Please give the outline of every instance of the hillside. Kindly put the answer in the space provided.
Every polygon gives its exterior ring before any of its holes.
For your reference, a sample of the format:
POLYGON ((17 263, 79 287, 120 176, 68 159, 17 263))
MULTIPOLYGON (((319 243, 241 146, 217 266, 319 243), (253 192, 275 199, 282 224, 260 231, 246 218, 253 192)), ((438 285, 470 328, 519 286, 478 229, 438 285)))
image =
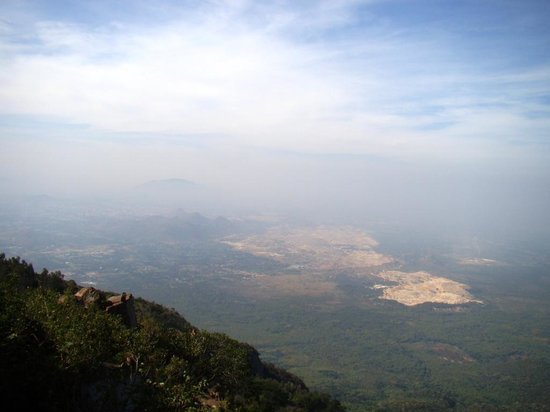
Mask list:
POLYGON ((89 288, 82 289, 73 281, 65 281, 60 272, 35 272, 32 265, 19 258, 7 258, 0 253, 0 399, 7 410, 30 408, 47 411, 204 411, 213 409, 231 411, 342 411, 341 405, 327 395, 309 391, 300 379, 281 369, 261 361, 258 352, 251 346, 234 340, 223 334, 203 331, 192 326, 174 310, 130 295, 118 295, 89 288), (131 302, 131 311, 124 305, 131 302))

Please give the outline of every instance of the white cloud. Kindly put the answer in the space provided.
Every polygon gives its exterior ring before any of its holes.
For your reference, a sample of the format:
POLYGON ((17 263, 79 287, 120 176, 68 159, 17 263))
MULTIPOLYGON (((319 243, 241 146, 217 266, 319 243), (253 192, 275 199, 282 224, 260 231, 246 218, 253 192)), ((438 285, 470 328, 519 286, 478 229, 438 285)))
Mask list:
POLYGON ((264 148, 327 153, 372 153, 386 155, 428 155, 440 152, 455 156, 491 151, 491 144, 500 145, 499 136, 548 128, 545 121, 534 122, 518 114, 531 84, 536 81, 535 91, 549 90, 546 72, 510 74, 491 79, 484 74, 458 71, 464 69, 444 60, 449 53, 437 39, 407 38, 399 35, 379 36, 365 29, 361 36, 337 41, 296 41, 296 33, 342 27, 354 20, 352 2, 328 2, 303 10, 270 8, 268 13, 250 12, 250 3, 238 1, 221 7, 213 13, 192 11, 192 15, 173 19, 165 25, 146 27, 109 22, 92 29, 80 25, 49 21, 35 23, 36 45, 9 43, 10 35, 4 35, 2 65, 0 69, 0 109, 1 113, 49 116, 68 122, 88 124, 100 131, 119 132, 222 135, 231 137, 233 144, 264 148), (474 139, 463 140, 470 135, 489 136, 492 143, 476 144, 474 139), (492 104, 504 103, 505 107, 476 109, 487 101, 492 104), (431 124, 447 124, 447 127, 430 129, 431 124), (434 112, 429 111, 432 106, 440 107, 434 112))

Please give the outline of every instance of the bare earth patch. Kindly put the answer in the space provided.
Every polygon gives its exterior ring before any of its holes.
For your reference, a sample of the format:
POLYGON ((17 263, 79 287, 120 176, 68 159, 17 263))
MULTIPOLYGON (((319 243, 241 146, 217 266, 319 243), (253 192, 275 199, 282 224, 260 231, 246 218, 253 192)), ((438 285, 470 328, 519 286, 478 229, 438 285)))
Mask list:
POLYGON ((241 293, 267 295, 276 294, 314 296, 342 293, 334 279, 335 274, 343 273, 364 278, 375 277, 384 281, 371 287, 382 292, 380 298, 396 301, 408 306, 412 306, 428 302, 457 305, 472 302, 481 302, 473 298, 468 291, 467 285, 422 271, 411 273, 382 269, 388 265, 397 262, 390 256, 379 253, 374 249, 378 246, 378 242, 361 230, 348 227, 337 227, 322 226, 297 228, 281 227, 274 227, 262 234, 242 238, 236 237, 227 238, 221 241, 237 250, 272 259, 285 265, 295 273, 289 274, 267 275, 259 273, 242 275, 241 293))
POLYGON ((457 304, 463 304, 472 302, 479 303, 483 302, 475 299, 468 291, 468 286, 464 284, 442 277, 431 275, 430 273, 422 271, 409 273, 397 271, 385 271, 375 275, 389 282, 396 282, 397 285, 384 288, 381 299, 393 300, 408 306, 412 306, 429 302, 434 303, 457 304))
POLYGON ((362 231, 347 227, 331 227, 322 226, 314 228, 272 228, 263 234, 251 236, 241 239, 227 238, 222 242, 237 250, 247 252, 257 256, 267 257, 291 265, 300 265, 305 269, 322 271, 329 270, 351 268, 363 268, 383 265, 394 261, 391 257, 378 253, 374 249, 378 244, 374 239, 362 231))

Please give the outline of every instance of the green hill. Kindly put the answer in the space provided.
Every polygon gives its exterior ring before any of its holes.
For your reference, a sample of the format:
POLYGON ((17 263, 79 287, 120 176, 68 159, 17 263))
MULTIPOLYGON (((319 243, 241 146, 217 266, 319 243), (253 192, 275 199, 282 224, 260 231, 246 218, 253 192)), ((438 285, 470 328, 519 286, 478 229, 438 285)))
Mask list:
POLYGON ((175 311, 145 300, 91 289, 82 291, 73 281, 65 281, 60 272, 35 272, 32 265, 19 258, 8 258, 0 253, 0 397, 4 410, 77 411, 204 411, 213 409, 231 411, 342 411, 340 403, 321 393, 310 392, 299 378, 260 359, 257 351, 249 345, 234 340, 223 334, 206 332, 195 328, 175 311), (124 316, 129 307, 132 316, 124 316))

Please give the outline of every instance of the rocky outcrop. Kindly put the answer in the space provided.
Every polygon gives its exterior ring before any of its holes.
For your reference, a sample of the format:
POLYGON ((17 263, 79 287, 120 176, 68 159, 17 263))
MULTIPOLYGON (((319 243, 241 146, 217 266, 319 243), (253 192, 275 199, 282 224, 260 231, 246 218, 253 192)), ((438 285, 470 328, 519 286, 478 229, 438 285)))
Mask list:
POLYGON ((126 325, 133 328, 137 327, 137 320, 135 310, 133 294, 129 294, 123 293, 120 295, 113 296, 107 299, 106 305, 106 309, 107 313, 111 313, 120 315, 126 325))
MULTIPOLYGON (((137 320, 134 303, 133 295, 124 293, 110 297, 106 301, 104 294, 92 287, 84 287, 74 294, 76 301, 88 308, 91 304, 97 304, 105 308, 106 313, 119 315, 127 326, 133 328, 137 327, 137 320)), ((60 298, 59 303, 65 303, 65 299, 60 298)))
POLYGON ((76 301, 82 304, 86 307, 96 302, 96 301, 100 300, 101 296, 99 291, 92 287, 84 287, 74 294, 76 301))

